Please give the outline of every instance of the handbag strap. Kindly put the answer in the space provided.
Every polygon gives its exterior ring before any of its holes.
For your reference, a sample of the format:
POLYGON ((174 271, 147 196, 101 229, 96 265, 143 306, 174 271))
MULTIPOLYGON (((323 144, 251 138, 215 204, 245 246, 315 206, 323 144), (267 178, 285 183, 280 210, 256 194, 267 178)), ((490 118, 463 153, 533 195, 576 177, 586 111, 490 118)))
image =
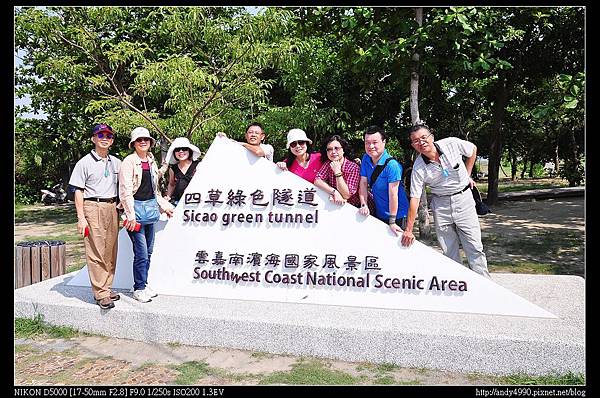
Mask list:
POLYGON ((181 173, 183 174, 183 178, 189 183, 195 173, 196 166, 197 166, 199 162, 197 161, 193 161, 190 165, 188 169, 185 174, 181 173))
POLYGON ((383 165, 377 165, 374 170, 372 174, 369 182, 369 186, 372 187, 379 176, 384 169, 387 165, 389 161, 393 160, 397 160, 393 157, 389 157, 384 163, 383 165))

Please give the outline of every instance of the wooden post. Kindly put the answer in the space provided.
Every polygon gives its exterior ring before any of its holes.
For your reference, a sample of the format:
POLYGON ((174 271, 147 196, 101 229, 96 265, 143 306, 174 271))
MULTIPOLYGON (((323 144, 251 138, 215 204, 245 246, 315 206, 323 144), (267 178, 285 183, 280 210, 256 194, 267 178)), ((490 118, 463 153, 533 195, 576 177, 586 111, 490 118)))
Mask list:
POLYGON ((66 249, 64 241, 38 241, 34 242, 21 242, 16 245, 15 249, 14 264, 15 288, 19 288, 57 276, 62 275, 66 272, 66 249))
POLYGON ((15 284, 15 288, 19 288, 23 286, 22 281, 22 252, 23 252, 18 246, 16 247, 15 248, 15 262, 14 266, 15 284))
POLYGON ((66 273, 66 244, 61 244, 63 245, 59 245, 59 258, 58 256, 60 263, 59 270, 59 274, 57 275, 62 275, 66 273))
POLYGON ((42 280, 45 280, 50 278, 51 277, 50 270, 50 247, 48 246, 42 246, 41 249, 41 268, 42 280))
POLYGON ((25 250, 22 255, 22 286, 27 286, 31 284, 31 268, 29 264, 30 264, 30 250, 25 250))
POLYGON ((42 281, 41 271, 40 258, 40 248, 41 247, 37 246, 30 247, 31 251, 31 273, 32 277, 31 279, 31 283, 36 283, 42 281))
POLYGON ((57 246, 51 246, 50 249, 50 254, 51 258, 50 265, 50 273, 51 277, 59 276, 60 274, 60 267, 59 252, 59 247, 57 246))

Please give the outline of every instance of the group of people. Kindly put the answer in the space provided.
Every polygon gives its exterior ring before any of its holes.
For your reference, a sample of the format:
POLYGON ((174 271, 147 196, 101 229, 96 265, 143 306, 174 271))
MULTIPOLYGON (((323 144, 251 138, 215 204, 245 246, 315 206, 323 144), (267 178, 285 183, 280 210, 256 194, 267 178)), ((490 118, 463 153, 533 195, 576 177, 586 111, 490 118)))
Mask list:
MULTIPOLYGON (((460 245, 464 250, 471 270, 489 278, 486 258, 481 240, 481 232, 470 188, 475 184, 470 177, 477 154, 477 147, 470 142, 453 137, 435 141, 432 131, 425 125, 415 125, 409 131, 411 145, 419 154, 412 167, 409 201, 403 183, 403 166, 385 150, 387 136, 381 127, 369 126, 363 134, 365 154, 359 162, 349 159, 349 143, 338 134, 325 139, 319 152, 311 152, 312 141, 302 129, 290 129, 287 135, 287 157, 276 164, 282 170, 291 172, 329 193, 330 200, 340 206, 347 202, 356 207, 362 216, 372 215, 388 224, 393 233, 400 237, 402 245, 409 246, 415 241, 413 230, 422 191, 426 185, 430 187, 437 238, 445 255, 460 263, 460 245)), ((103 309, 113 308, 120 295, 112 289, 117 257, 118 213, 122 212, 123 224, 133 244, 133 297, 140 302, 148 302, 158 295, 148 285, 147 280, 155 234, 154 227, 160 212, 172 217, 174 209, 194 174, 201 155, 200 149, 183 137, 175 138, 167 152, 168 182, 166 196, 162 197, 159 181, 163 172, 150 150, 156 144, 146 127, 137 127, 131 133, 129 147, 133 152, 122 161, 108 153, 116 134, 108 124, 97 124, 92 131, 93 150, 77 162, 69 183, 75 190, 75 204, 78 221, 78 232, 84 236, 86 257, 92 290, 97 304, 103 309)), ((272 146, 264 143, 265 133, 260 123, 252 123, 246 128, 245 142, 238 142, 255 155, 273 161, 274 151, 272 146)))

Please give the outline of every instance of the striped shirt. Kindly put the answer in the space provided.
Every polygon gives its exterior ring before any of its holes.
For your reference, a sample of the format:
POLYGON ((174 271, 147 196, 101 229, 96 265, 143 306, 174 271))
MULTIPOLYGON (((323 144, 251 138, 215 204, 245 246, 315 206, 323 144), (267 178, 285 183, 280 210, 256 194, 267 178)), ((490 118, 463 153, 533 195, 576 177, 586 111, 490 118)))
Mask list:
POLYGON ((476 146, 472 143, 455 137, 450 137, 433 142, 440 156, 440 163, 430 160, 425 155, 418 156, 413 165, 411 180, 410 197, 420 197, 424 186, 429 186, 432 194, 440 196, 450 195, 459 192, 469 184, 469 178, 462 156, 471 157, 476 146))

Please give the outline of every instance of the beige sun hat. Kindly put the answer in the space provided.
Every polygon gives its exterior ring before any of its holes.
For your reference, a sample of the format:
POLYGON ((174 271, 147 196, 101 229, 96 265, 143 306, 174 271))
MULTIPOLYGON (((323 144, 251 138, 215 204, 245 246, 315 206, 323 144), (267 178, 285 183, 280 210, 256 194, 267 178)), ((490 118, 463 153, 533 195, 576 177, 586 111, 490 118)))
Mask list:
POLYGON ((167 160, 169 164, 176 164, 178 161, 175 156, 174 151, 177 148, 181 148, 183 147, 190 148, 192 152, 192 160, 196 160, 200 157, 201 153, 198 147, 190 143, 188 138, 183 137, 179 137, 174 139, 169 148, 165 159, 167 160))
POLYGON ((301 129, 296 128, 289 130, 289 131, 287 135, 287 143, 286 147, 289 148, 290 144, 295 141, 306 141, 312 144, 312 139, 311 141, 308 137, 307 139, 306 132, 301 129))
POLYGON ((146 128, 142 127, 136 127, 131 133, 131 139, 129 143, 129 147, 132 148, 132 144, 139 138, 144 137, 150 138, 151 142, 151 146, 155 145, 156 140, 150 136, 150 132, 146 128))

